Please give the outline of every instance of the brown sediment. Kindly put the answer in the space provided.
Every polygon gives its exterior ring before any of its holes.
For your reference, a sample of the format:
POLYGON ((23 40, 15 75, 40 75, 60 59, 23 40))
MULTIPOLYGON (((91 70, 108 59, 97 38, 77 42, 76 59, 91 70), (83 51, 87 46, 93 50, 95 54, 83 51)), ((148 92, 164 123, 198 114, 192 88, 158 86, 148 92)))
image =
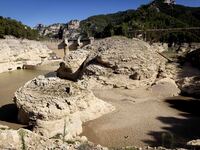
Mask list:
MULTIPOLYGON (((194 137, 199 127, 198 127, 200 120, 199 118, 195 118, 195 116, 185 117, 189 114, 181 110, 171 107, 173 104, 176 105, 176 103, 190 103, 194 101, 189 98, 183 97, 174 97, 172 98, 162 97, 162 92, 164 95, 166 91, 161 88, 160 89, 161 98, 157 97, 157 91, 150 92, 143 88, 144 89, 128 90, 121 90, 117 89, 105 90, 94 90, 95 95, 105 101, 110 103, 116 107, 116 111, 95 120, 87 122, 83 126, 83 131, 82 135, 86 136, 88 140, 101 145, 109 147, 119 147, 131 145, 141 147, 149 145, 152 146, 161 146, 163 143, 162 138, 163 134, 167 134, 168 138, 172 135, 175 139, 173 144, 177 146, 182 146, 186 143, 189 138, 194 137)), ((170 146, 168 142, 168 145, 163 146, 170 146)))

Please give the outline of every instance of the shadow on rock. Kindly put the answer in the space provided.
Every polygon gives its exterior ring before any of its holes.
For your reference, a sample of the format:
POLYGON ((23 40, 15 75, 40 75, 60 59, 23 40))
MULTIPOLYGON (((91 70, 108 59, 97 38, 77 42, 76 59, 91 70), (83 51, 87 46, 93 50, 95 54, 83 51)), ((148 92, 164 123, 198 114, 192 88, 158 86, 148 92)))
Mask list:
POLYGON ((186 143, 189 141, 200 138, 200 109, 199 111, 200 105, 200 101, 195 99, 188 99, 186 100, 181 98, 179 99, 167 99, 166 101, 169 105, 172 108, 180 111, 180 117, 158 117, 157 119, 161 122, 165 124, 166 126, 162 128, 164 132, 160 132, 152 131, 147 134, 151 136, 152 136, 154 140, 145 140, 144 142, 151 146, 160 146, 160 145, 168 148, 181 147, 183 148, 186 147, 186 143))
POLYGON ((50 72, 44 75, 46 77, 44 78, 56 77, 56 72, 54 71, 55 72, 50 72))
POLYGON ((0 120, 3 121, 9 122, 12 123, 18 123, 17 118, 18 112, 17 108, 15 104, 8 104, 6 105, 5 105, 1 107, 0 108, 0 120))

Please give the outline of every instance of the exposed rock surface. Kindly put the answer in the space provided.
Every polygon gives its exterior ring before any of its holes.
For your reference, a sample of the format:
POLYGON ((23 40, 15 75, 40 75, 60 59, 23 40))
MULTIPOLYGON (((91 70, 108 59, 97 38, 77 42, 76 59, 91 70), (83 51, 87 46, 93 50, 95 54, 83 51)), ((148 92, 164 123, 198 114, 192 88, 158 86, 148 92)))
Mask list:
MULTIPOLYGON (((166 65, 166 60, 156 52, 157 48, 153 48, 147 43, 137 39, 128 39, 124 37, 112 37, 96 41, 92 44, 76 51, 72 51, 67 58, 66 63, 68 68, 75 72, 86 58, 94 61, 84 70, 83 80, 79 80, 78 82, 73 82, 53 77, 48 77, 40 76, 28 82, 15 93, 15 102, 19 110, 18 116, 20 121, 25 124, 33 125, 33 129, 34 133, 29 133, 46 140, 43 146, 51 145, 55 146, 55 141, 47 138, 56 137, 66 132, 65 140, 71 140, 82 132, 82 123, 99 117, 114 110, 114 107, 107 103, 99 99, 92 93, 91 89, 95 87, 99 89, 104 88, 123 88, 130 89, 148 85, 147 92, 156 93, 155 97, 166 97, 177 96, 180 92, 174 80, 177 80, 177 75, 179 71, 176 63, 166 65), (40 137, 39 135, 43 135, 45 137, 40 137)), ((192 94, 200 90, 195 89, 199 83, 199 77, 192 77, 190 80, 186 78, 178 81, 179 88, 183 91, 188 91, 192 94), (195 85, 192 90, 186 85, 191 85, 195 85)), ((97 147, 87 148, 90 149, 94 149, 97 147)), ((16 135, 18 131, 13 131, 16 135)), ((72 150, 77 148, 72 146, 72 150)), ((160 150, 165 148, 156 148, 160 150)), ((135 148, 139 150, 143 148, 135 148)), ((9 132, 6 136, 11 134, 9 132)), ((34 140, 34 137, 30 137, 34 140)), ((147 149, 151 149, 149 146, 147 149)))
POLYGON ((80 21, 78 20, 71 20, 71 21, 65 24, 57 23, 47 26, 46 26, 42 24, 38 24, 38 25, 34 27, 38 31, 41 36, 46 36, 52 39, 57 38, 55 39, 61 38, 58 36, 63 36, 68 38, 71 39, 78 38, 76 37, 80 35, 80 21))
POLYGON ((34 27, 34 29, 38 30, 39 34, 42 36, 49 36, 54 37, 58 36, 58 33, 61 27, 62 26, 64 25, 60 23, 56 23, 48 26, 42 25, 44 24, 39 24, 34 27))
MULTIPOLYGON (((200 76, 199 78, 200 73, 199 68, 200 70, 199 64, 200 66, 200 49, 195 49, 197 50, 192 50, 191 52, 187 53, 187 55, 183 58, 184 66, 188 67, 187 68, 183 68, 184 71, 185 69, 186 75, 182 78, 179 78, 177 81, 177 83, 183 94, 191 96, 199 97, 200 95, 200 89, 199 91, 200 83, 200 76), (193 68, 196 67, 195 69, 193 68)), ((185 73, 181 73, 181 74, 185 74, 185 73)), ((197 45, 198 47, 198 44, 197 45)))
POLYGON ((107 150, 107 148, 105 148, 99 145, 98 146, 94 146, 92 143, 88 142, 87 143, 87 139, 79 137, 69 141, 63 141, 62 138, 63 135, 61 135, 61 140, 59 137, 50 139, 43 136, 41 136, 32 132, 28 130, 22 129, 18 129, 20 130, 0 130, 0 149, 3 150, 11 149, 14 150, 19 150, 23 149, 36 150, 36 149, 41 150, 53 150, 51 149, 58 150, 62 150, 60 149, 67 150, 107 150))
POLYGON ((198 43, 189 43, 191 44, 187 43, 177 44, 173 44, 170 46, 169 47, 168 43, 152 43, 151 47, 161 53, 162 52, 173 51, 179 54, 187 53, 188 52, 193 51, 200 48, 200 44, 198 43))
POLYGON ((0 123, 0 130, 5 130, 10 128, 8 126, 2 125, 0 123))
POLYGON ((156 93, 159 98, 159 96, 162 97, 171 97, 178 96, 180 93, 180 91, 177 85, 173 79, 168 78, 165 78, 161 79, 155 82, 156 83, 149 88, 149 89, 155 93, 156 93), (166 92, 163 92, 164 91, 166 92))
POLYGON ((68 67, 72 67, 72 70, 76 70, 79 65, 83 62, 88 55, 91 59, 97 57, 96 61, 92 64, 87 67, 84 74, 85 74, 84 78, 89 82, 93 82, 89 85, 93 85, 95 83, 100 83, 100 85, 107 85, 112 87, 116 87, 133 88, 141 85, 145 85, 153 83, 157 77, 158 72, 159 68, 165 64, 166 60, 154 51, 149 44, 143 41, 136 39, 130 39, 123 37, 112 37, 101 40, 97 40, 92 44, 81 49, 70 53, 68 57, 66 62, 68 67))
POLYGON ((153 49, 159 52, 169 51, 168 50, 168 44, 166 43, 161 44, 163 43, 154 43, 151 45, 153 49))
POLYGON ((67 134, 66 138, 69 139, 81 133, 82 131, 82 123, 89 120, 94 119, 114 110, 114 107, 107 103, 95 97, 93 93, 89 90, 87 90, 87 85, 83 82, 74 83, 66 80, 62 80, 56 77, 46 78, 44 76, 40 76, 27 83, 15 93, 15 102, 19 110, 18 116, 20 121, 25 124, 32 124, 34 127, 34 132, 35 132, 48 137, 52 137, 57 134, 62 133, 64 128, 66 128, 67 134))
POLYGON ((41 63, 44 59, 48 59, 50 56, 51 51, 44 45, 39 42, 23 39, 9 38, 5 38, 7 39, 1 39, 0 42, 0 73, 3 72, 10 70, 15 70, 18 68, 22 68, 23 65, 36 65, 41 63))
POLYGON ((192 96, 200 97, 200 77, 198 76, 195 76, 191 77, 187 77, 182 79, 177 82, 178 85, 181 90, 182 93, 187 95, 192 96))
POLYGON ((187 145, 189 146, 200 147, 200 139, 196 139, 198 140, 193 140, 188 142, 187 145))

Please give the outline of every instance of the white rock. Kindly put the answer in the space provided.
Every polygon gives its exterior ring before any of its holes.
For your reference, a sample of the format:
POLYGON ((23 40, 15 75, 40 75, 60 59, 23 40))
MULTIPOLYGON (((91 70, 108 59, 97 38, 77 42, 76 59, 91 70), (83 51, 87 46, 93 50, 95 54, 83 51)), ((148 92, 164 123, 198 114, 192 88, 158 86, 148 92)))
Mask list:
POLYGON ((41 76, 28 82, 21 88, 15 93, 15 102, 19 110, 18 117, 21 122, 25 124, 34 124, 34 132, 38 133, 47 137, 52 137, 58 134, 63 134, 65 127, 66 133, 67 131, 66 140, 76 136, 82 132, 82 123, 96 118, 101 116, 114 110, 114 107, 107 103, 95 97, 92 91, 82 88, 82 86, 77 83, 71 82, 66 80, 62 80, 58 78, 54 78, 54 80, 50 80, 41 76))
POLYGON ((123 37, 119 37, 115 36, 117 37, 112 37, 100 40, 96 40, 88 49, 88 46, 85 47, 76 51, 71 51, 67 59, 66 63, 68 67, 75 71, 83 62, 87 57, 90 59, 97 57, 95 63, 89 65, 86 69, 84 73, 84 80, 86 77, 88 82, 95 83, 97 87, 102 85, 106 86, 115 87, 121 87, 125 88, 129 87, 134 88, 137 84, 139 79, 141 85, 148 85, 154 82, 157 76, 159 68, 165 64, 166 60, 162 57, 147 43, 143 41, 136 39, 130 39, 123 37), (137 73, 137 78, 132 81, 131 76, 135 74, 137 73))
POLYGON ((20 67, 21 69, 23 66, 24 65, 35 65, 40 64, 43 60, 41 59, 48 59, 49 55, 51 52, 47 47, 47 46, 37 41, 33 41, 24 39, 9 38, 7 39, 0 39, 0 73, 3 72, 10 70, 15 70, 20 67))

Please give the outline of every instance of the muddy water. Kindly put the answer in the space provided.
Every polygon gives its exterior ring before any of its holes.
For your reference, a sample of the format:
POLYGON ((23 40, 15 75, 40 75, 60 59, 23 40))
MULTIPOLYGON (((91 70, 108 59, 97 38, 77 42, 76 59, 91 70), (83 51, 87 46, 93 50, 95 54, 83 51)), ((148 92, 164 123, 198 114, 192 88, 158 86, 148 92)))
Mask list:
POLYGON ((15 91, 24 84, 28 81, 39 75, 45 74, 49 72, 48 70, 39 70, 35 69, 37 70, 18 70, 10 72, 2 73, 0 75, 0 124, 9 126, 10 127, 16 129, 22 127, 17 121, 17 111, 16 107, 13 103, 13 96, 15 91))

